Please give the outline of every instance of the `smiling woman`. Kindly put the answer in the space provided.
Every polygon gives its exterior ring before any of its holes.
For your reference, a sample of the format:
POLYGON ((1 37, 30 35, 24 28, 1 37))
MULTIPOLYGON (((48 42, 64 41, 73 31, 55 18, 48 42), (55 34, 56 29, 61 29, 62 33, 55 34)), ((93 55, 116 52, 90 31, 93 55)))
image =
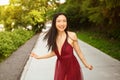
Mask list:
POLYGON ((0 0, 0 5, 8 5, 9 4, 9 0, 0 0))
POLYGON ((53 16, 52 23, 51 27, 45 36, 44 39, 47 39, 47 43, 48 49, 49 51, 51 48, 51 52, 47 54, 42 55, 40 56, 33 52, 32 51, 30 56, 35 58, 38 59, 42 59, 49 58, 55 56, 57 56, 56 65, 55 67, 54 80, 83 80, 83 76, 82 74, 81 67, 76 58, 74 55, 73 50, 75 50, 75 52, 76 52, 78 56, 81 60, 83 62, 84 66, 90 70, 94 69, 93 68, 92 65, 88 64, 83 55, 79 47, 78 40, 77 42, 77 37, 75 32, 68 31, 68 27, 70 27, 66 24, 68 24, 68 19, 66 14, 62 13, 58 13, 53 16))

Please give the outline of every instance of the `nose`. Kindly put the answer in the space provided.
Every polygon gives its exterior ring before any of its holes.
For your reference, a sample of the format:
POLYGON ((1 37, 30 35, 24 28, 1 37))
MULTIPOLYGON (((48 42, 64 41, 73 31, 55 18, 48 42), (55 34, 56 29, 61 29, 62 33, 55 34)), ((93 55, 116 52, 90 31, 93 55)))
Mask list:
POLYGON ((60 24, 63 25, 66 23, 63 21, 61 21, 60 24))

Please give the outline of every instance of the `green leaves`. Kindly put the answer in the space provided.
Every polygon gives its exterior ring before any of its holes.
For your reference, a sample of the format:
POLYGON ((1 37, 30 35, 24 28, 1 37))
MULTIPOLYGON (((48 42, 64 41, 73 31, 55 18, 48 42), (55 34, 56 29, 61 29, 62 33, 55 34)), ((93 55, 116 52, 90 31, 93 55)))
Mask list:
POLYGON ((88 15, 89 21, 93 22, 97 24, 99 24, 103 22, 104 20, 104 18, 101 12, 102 9, 99 7, 95 7, 93 8, 88 8, 88 15))
POLYGON ((5 24, 6 31, 7 30, 12 30, 14 28, 18 28, 18 26, 26 27, 28 25, 36 26, 34 25, 38 24, 42 22, 45 22, 45 14, 48 8, 48 3, 47 5, 48 0, 10 0, 10 4, 6 6, 0 6, 0 22, 3 21, 2 25, 3 24, 5 24), (10 25, 14 22, 14 26, 10 25))
POLYGON ((0 32, 0 59, 2 57, 6 57, 10 56, 13 51, 14 51, 24 43, 30 38, 32 37, 33 33, 32 31, 28 31, 20 29, 16 30, 12 32, 10 32, 4 31, 6 32, 0 32))
POLYGON ((0 35, 0 56, 2 56, 6 57, 10 55, 9 53, 11 53, 12 48, 14 50, 15 49, 13 45, 12 47, 13 42, 11 38, 11 36, 10 38, 8 34, 10 33, 8 32, 9 33, 1 32, 0 35), (8 45, 9 45, 9 46, 8 47, 8 45), (7 53, 7 54, 6 55, 6 53, 7 53))
POLYGON ((120 0, 104 0, 105 3, 107 8, 112 9, 110 8, 115 8, 119 6, 120 6, 120 0))
POLYGON ((32 22, 31 23, 33 22, 33 25, 36 25, 37 23, 44 22, 44 15, 40 12, 36 10, 33 10, 29 12, 28 15, 30 19, 31 17, 32 22))

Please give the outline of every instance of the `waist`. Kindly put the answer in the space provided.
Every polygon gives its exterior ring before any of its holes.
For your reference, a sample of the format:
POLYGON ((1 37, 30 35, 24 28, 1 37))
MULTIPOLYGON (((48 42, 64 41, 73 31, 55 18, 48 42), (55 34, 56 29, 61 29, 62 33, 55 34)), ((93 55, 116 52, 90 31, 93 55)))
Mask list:
POLYGON ((59 60, 63 60, 68 59, 69 61, 69 57, 71 60, 71 58, 75 58, 75 56, 73 54, 71 55, 59 56, 56 58, 59 60))

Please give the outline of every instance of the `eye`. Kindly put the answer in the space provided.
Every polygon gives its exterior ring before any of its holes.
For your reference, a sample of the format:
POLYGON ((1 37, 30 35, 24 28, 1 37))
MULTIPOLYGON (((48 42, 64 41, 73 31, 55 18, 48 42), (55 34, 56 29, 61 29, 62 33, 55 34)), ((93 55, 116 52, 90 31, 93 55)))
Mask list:
POLYGON ((60 22, 60 20, 55 21, 58 22, 60 22))
POLYGON ((65 20, 63 20, 63 22, 68 22, 65 20))

